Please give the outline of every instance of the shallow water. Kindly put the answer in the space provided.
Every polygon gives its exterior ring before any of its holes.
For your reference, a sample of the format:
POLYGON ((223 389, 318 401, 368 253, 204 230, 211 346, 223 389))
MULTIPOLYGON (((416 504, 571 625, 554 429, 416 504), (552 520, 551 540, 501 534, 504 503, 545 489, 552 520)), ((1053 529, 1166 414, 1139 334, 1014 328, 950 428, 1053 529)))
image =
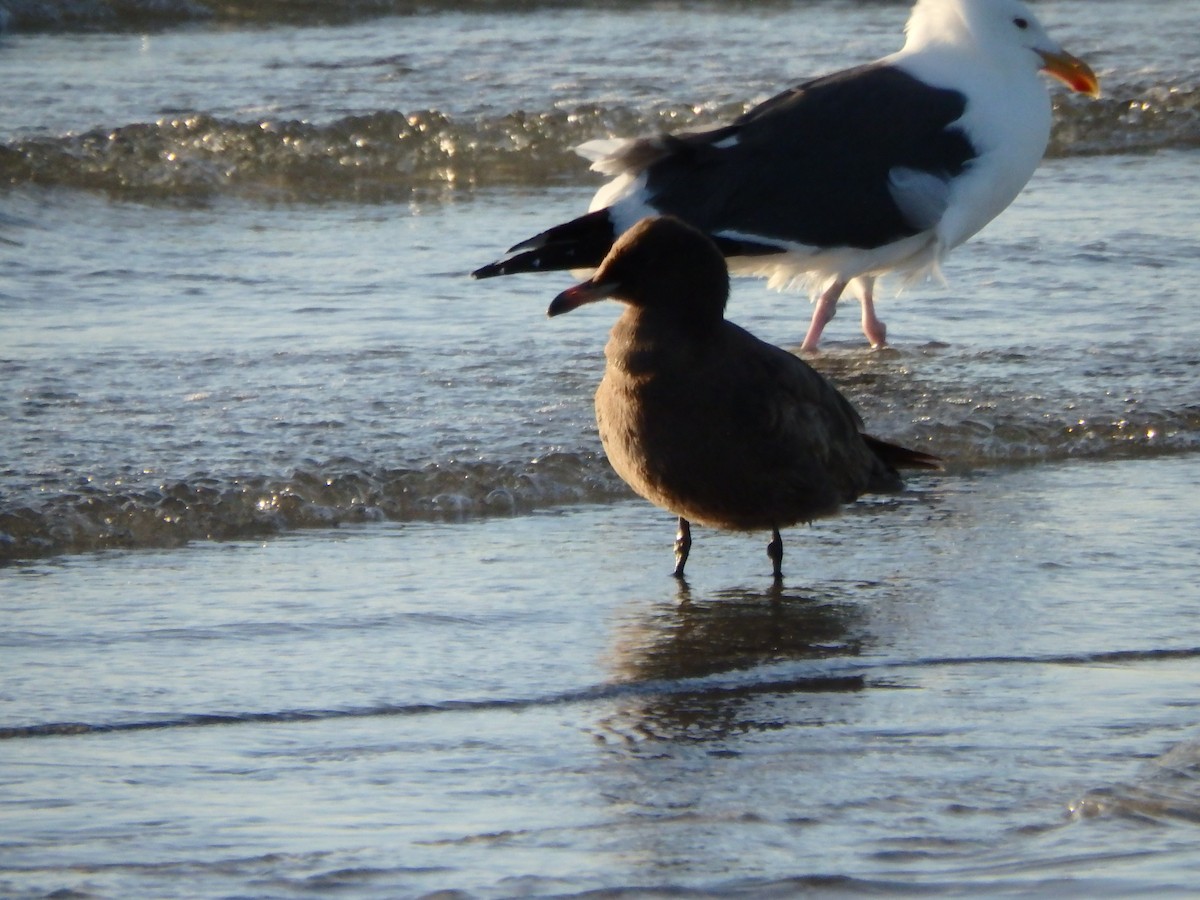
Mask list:
MULTIPOLYGON (((563 277, 476 283, 463 276, 465 267, 543 219, 566 218, 578 202, 578 190, 557 189, 537 198, 489 192, 461 202, 396 211, 383 207, 263 208, 237 203, 214 209, 153 209, 60 192, 11 195, 26 245, 10 258, 4 348, 5 506, 0 515, 9 556, 122 546, 169 545, 207 536, 232 537, 337 521, 392 520, 525 511, 570 500, 602 501, 626 494, 601 457, 590 406, 611 311, 601 307, 548 323, 542 311, 563 277)), ((816 362, 853 398, 876 433, 930 447, 959 469, 1013 461, 1153 455, 1194 450, 1200 430, 1195 394, 1198 329, 1190 286, 1200 248, 1191 217, 1188 152, 1168 151, 1151 157, 1083 158, 1049 161, 1018 205, 952 258, 949 288, 928 285, 882 301, 895 340, 892 351, 864 352, 851 313, 833 323, 826 351, 816 362)), ((769 340, 794 348, 806 314, 805 300, 748 282, 737 283, 729 316, 769 340)))
POLYGON ((761 539, 699 532, 687 588, 668 577, 671 520, 635 501, 454 525, 381 525, 171 551, 60 558, 6 570, 6 718, 43 727, 4 734, 7 890, 46 892, 65 886, 101 896, 286 896, 337 887, 365 896, 411 895, 451 886, 477 896, 667 889, 782 895, 796 889, 1080 892, 1114 896, 1193 884, 1197 784, 1197 541, 1177 498, 1196 484, 1187 458, 1050 465, 950 481, 930 477, 910 494, 786 536, 789 581, 773 589, 761 539))
MULTIPOLYGON (((534 3, 453 4, 374 19, 366 5, 226 5, 212 17, 187 4, 74 5, 81 20, 46 24, 38 7, 11 3, 0 59, 0 700, 0 893, 15 896, 292 896, 338 890, 353 896, 643 894, 790 896, 800 891, 1079 894, 1187 893, 1197 876, 1197 484, 1200 234, 1196 224, 1197 58, 1191 3, 1041 3, 1052 32, 1098 67, 1107 96, 1096 104, 1059 96, 1051 155, 1014 206, 946 262, 947 286, 920 285, 879 302, 894 347, 864 351, 851 308, 832 323, 818 365, 852 398, 875 433, 942 454, 946 472, 916 477, 898 497, 864 499, 840 518, 785 532, 785 586, 772 588, 764 536, 697 533, 685 589, 670 578, 672 519, 629 495, 604 462, 590 407, 614 310, 600 305, 548 322, 543 309, 568 276, 473 282, 465 274, 515 241, 582 210, 597 182, 570 147, 592 137, 715 122, 797 79, 893 50, 904 13, 895 3, 621 4, 602 13, 534 3)), ((729 316, 768 340, 795 349, 809 312, 805 298, 737 281, 729 316)))

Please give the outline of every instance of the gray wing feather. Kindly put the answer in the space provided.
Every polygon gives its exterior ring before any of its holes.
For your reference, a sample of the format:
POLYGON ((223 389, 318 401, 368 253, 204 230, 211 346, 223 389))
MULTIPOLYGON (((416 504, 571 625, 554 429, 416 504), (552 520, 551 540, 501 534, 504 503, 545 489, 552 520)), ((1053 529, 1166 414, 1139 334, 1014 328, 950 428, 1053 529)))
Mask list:
POLYGON ((936 226, 946 211, 950 198, 950 184, 947 178, 931 172, 899 166, 890 170, 887 185, 890 196, 906 220, 918 231, 928 230, 936 226))

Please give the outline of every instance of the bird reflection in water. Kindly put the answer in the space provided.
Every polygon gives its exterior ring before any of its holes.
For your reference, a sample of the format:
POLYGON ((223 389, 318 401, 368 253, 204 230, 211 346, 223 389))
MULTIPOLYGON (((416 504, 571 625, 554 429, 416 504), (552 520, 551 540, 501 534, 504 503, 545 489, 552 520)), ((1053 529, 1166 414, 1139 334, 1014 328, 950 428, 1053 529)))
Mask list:
MULTIPOLYGON (((684 581, 679 586, 676 605, 660 605, 642 614, 640 620, 619 630, 613 656, 614 680, 646 686, 645 692, 631 692, 613 715, 601 723, 600 740, 639 745, 642 741, 715 741, 740 733, 795 724, 796 705, 785 704, 787 721, 782 721, 778 698, 799 694, 843 694, 864 688, 861 674, 840 675, 822 666, 805 667, 804 662, 857 656, 865 637, 858 597, 870 584, 825 587, 819 594, 796 592, 776 583, 766 589, 734 588, 698 598, 684 581)), ((817 703, 812 713, 817 721, 823 718, 817 703)))

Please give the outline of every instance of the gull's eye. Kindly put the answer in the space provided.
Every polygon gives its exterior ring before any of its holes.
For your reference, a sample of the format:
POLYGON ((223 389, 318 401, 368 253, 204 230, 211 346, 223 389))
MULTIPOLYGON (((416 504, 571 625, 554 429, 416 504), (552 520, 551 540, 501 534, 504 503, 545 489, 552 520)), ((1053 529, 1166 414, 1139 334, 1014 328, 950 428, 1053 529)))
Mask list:
POLYGON ((1016 17, 1013 21, 1017 28, 1021 30, 1026 30, 1029 26, 1029 21, 1022 17, 1016 17))

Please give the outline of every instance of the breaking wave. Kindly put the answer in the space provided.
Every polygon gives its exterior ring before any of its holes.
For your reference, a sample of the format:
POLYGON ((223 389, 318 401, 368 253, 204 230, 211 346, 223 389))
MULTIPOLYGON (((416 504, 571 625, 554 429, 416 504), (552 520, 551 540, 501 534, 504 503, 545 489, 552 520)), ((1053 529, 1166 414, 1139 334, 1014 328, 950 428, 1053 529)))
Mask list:
MULTIPOLYGON (((598 440, 585 423, 591 416, 585 396, 564 418, 590 433, 577 445, 555 448, 532 458, 452 458, 405 465, 346 456, 299 462, 276 473, 223 474, 220 465, 175 477, 149 472, 64 476, 29 483, 0 498, 0 562, 66 553, 177 546, 193 541, 250 539, 302 529, 377 522, 442 522, 515 515, 579 503, 607 503, 633 496, 608 465, 598 440)), ((1185 356, 1164 356, 1155 362, 1152 390, 1122 366, 1085 373, 1093 390, 1063 386, 1062 358, 1007 351, 972 356, 971 365, 986 375, 990 364, 1006 376, 963 382, 960 361, 935 346, 922 351, 919 366, 910 353, 827 352, 820 360, 820 367, 861 411, 872 433, 940 455, 949 475, 982 469, 1069 460, 1115 460, 1145 458, 1200 451, 1200 404, 1192 399, 1196 363, 1185 356), (1020 380, 1008 377, 1018 367, 1020 380)))
POLYGON ((198 474, 167 483, 129 486, 113 482, 88 484, 33 504, 0 504, 0 561, 49 555, 102 550, 181 546, 191 541, 248 539, 304 528, 329 528, 344 524, 372 522, 457 521, 470 517, 518 514, 558 504, 608 501, 629 493, 602 458, 593 454, 553 453, 530 461, 493 463, 484 461, 432 463, 420 468, 385 468, 347 459, 312 464, 281 476, 253 475, 232 477, 198 474))
MULTIPOLYGON (((747 108, 740 103, 711 106, 675 106, 648 111, 626 106, 591 106, 535 112, 513 111, 498 117, 455 118, 435 110, 383 111, 346 117, 324 124, 294 120, 239 121, 198 113, 61 136, 21 138, 0 146, 0 183, 13 187, 29 184, 95 191, 123 200, 201 203, 225 196, 258 202, 405 202, 417 194, 451 193, 486 188, 596 181, 572 148, 595 138, 702 128, 731 120, 747 108)), ((1179 86, 1128 85, 1101 101, 1060 100, 1049 156, 1140 153, 1200 146, 1200 90, 1179 86)))

